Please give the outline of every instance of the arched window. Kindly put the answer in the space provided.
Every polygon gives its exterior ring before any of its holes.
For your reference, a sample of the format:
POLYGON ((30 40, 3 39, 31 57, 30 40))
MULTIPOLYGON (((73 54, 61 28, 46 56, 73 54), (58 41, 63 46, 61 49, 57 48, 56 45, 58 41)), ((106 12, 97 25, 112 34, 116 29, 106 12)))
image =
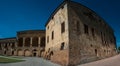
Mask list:
POLYGON ((5 43, 5 48, 7 48, 7 43, 5 43))
POLYGON ((23 38, 19 38, 18 41, 18 45, 19 47, 23 46, 23 38))
POLYGON ((33 37, 32 42, 32 46, 38 47, 36 46, 38 46, 38 37, 33 37))
POLYGON ((26 38, 25 41, 25 46, 30 46, 30 38, 26 38))
POLYGON ((14 55, 14 51, 12 51, 12 55, 14 55))

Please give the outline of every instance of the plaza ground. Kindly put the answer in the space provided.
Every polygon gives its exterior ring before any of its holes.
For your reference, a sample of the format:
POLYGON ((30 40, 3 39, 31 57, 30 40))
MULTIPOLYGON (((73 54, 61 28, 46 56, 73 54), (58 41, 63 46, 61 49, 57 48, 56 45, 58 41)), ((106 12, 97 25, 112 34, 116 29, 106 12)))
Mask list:
MULTIPOLYGON (((0 63, 0 66, 60 66, 61 65, 56 64, 44 59, 38 57, 22 57, 23 60, 26 60, 22 62, 16 62, 16 63, 0 63)), ((92 62, 90 63, 79 65, 78 66, 120 66, 120 55, 117 55, 113 57, 111 57, 106 59, 103 59, 98 61, 92 62)), ((18 57, 17 57, 18 58, 18 57)), ((20 58, 21 58, 21 57, 20 58)))
POLYGON ((60 66, 60 65, 53 63, 49 61, 45 60, 41 58, 35 57, 23 57, 21 58, 26 61, 21 62, 9 63, 0 63, 0 66, 60 66))

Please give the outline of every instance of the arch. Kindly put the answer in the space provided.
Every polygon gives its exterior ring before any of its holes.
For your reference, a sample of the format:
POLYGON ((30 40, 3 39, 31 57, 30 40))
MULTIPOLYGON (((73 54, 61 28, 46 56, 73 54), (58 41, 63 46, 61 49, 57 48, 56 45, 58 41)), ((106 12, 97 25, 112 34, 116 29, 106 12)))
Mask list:
POLYGON ((41 50, 40 53, 40 57, 44 56, 44 54, 45 50, 41 50))
POLYGON ((32 46, 38 47, 36 46, 38 46, 38 37, 33 37, 32 42, 32 46))
POLYGON ((14 51, 12 51, 12 55, 14 55, 14 51))
POLYGON ((4 54, 5 56, 7 52, 7 51, 5 49, 4 54))
POLYGON ((23 38, 19 38, 18 41, 18 46, 21 47, 23 46, 23 38))
POLYGON ((38 50, 34 49, 33 52, 38 50))
POLYGON ((27 48, 24 52, 24 56, 31 56, 31 53, 27 48))
POLYGON ((95 55, 97 55, 97 49, 95 49, 95 55))
POLYGON ((49 54, 48 59, 50 60, 54 53, 53 52, 52 50, 49 54))
POLYGON ((17 52, 18 57, 19 56, 23 56, 23 52, 20 48, 17 52))
POLYGON ((6 42, 5 44, 5 48, 7 48, 8 47, 6 42))
POLYGON ((25 39, 25 46, 28 46, 26 47, 30 46, 30 38, 29 37, 25 39))
POLYGON ((40 46, 43 47, 45 47, 45 37, 42 37, 41 40, 40 46))
POLYGON ((50 55, 54 55, 53 50, 52 52, 51 50, 50 55))
POLYGON ((35 49, 33 49, 32 54, 35 58, 37 55, 37 50, 35 49))

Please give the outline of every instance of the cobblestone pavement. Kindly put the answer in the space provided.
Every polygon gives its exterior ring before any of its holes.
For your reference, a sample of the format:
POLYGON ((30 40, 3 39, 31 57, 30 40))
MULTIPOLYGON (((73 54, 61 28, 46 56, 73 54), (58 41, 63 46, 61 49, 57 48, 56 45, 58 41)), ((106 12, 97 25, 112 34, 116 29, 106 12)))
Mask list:
POLYGON ((78 66, 120 66, 120 55, 116 55, 116 56, 105 59, 93 62, 81 65, 78 66))
POLYGON ((26 61, 14 63, 0 64, 0 66, 61 66, 59 65, 58 65, 49 61, 45 60, 41 58, 35 57, 24 57, 26 58, 22 58, 26 60, 26 61))

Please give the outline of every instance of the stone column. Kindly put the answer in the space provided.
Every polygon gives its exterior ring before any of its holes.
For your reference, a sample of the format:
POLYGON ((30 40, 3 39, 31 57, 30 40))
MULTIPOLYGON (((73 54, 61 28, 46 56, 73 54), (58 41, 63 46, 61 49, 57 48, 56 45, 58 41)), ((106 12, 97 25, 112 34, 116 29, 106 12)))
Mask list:
POLYGON ((40 47, 41 42, 41 38, 39 36, 38 38, 38 47, 40 47))
POLYGON ((12 44, 14 43, 10 43, 9 52, 10 55, 12 55, 12 50, 14 47, 12 49, 12 44))
POLYGON ((25 37, 23 37, 23 48, 25 45, 25 37))
POLYGON ((30 41, 30 46, 31 48, 33 43, 32 42, 33 38, 31 36, 30 41))

